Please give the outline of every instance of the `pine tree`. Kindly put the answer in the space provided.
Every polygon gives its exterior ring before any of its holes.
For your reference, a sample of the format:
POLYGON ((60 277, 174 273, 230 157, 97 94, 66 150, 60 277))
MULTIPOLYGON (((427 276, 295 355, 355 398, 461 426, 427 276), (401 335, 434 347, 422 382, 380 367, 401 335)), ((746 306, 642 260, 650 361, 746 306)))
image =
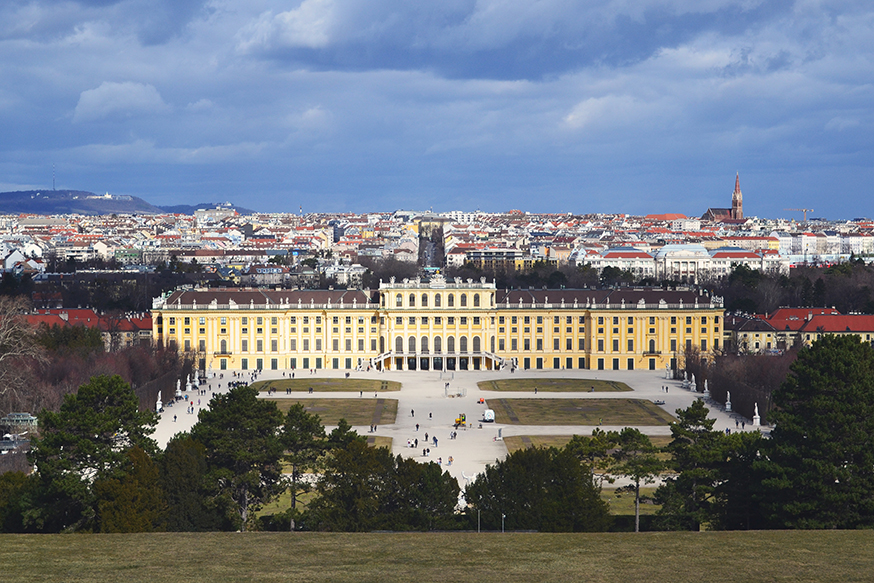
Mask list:
POLYGON ((672 440, 667 449, 672 455, 671 467, 679 474, 674 478, 669 479, 656 491, 656 501, 662 504, 659 514, 661 527, 672 530, 699 530, 702 524, 709 522, 714 512, 715 492, 720 479, 719 467, 724 457, 724 434, 713 430, 715 419, 707 419, 709 411, 700 400, 696 400, 686 409, 677 410, 678 421, 671 424, 672 440))
POLYGON ((766 517, 770 526, 777 528, 857 528, 874 526, 874 386, 874 349, 853 335, 841 336, 827 335, 800 352, 789 376, 773 397, 776 410, 770 415, 777 427, 772 431, 767 458, 759 464, 767 476, 764 480, 766 517))
POLYGON ((38 483, 34 503, 25 513, 25 520, 32 529, 50 532, 69 530, 94 530, 97 526, 97 499, 92 485, 97 481, 123 477, 131 467, 127 451, 138 446, 149 456, 155 455, 158 446, 150 437, 158 418, 152 411, 140 411, 137 397, 121 377, 96 376, 87 384, 80 387, 77 393, 66 396, 59 412, 43 411, 39 414, 40 436, 33 441, 29 457, 36 467, 38 483))
POLYGON ((217 395, 210 401, 210 408, 200 411, 198 421, 191 430, 191 437, 205 446, 207 454, 208 473, 206 478, 211 485, 215 503, 226 510, 235 527, 246 531, 251 513, 281 491, 282 477, 280 462, 283 450, 279 433, 283 417, 274 402, 258 399, 257 389, 247 386, 231 388, 228 393, 217 395))

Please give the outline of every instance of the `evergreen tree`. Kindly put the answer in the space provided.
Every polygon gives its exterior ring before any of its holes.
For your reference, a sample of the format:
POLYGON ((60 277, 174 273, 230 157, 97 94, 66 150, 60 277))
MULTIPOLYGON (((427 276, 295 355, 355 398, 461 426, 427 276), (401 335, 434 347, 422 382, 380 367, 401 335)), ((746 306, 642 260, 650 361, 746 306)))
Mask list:
POLYGON ((164 516, 166 505, 164 493, 160 486, 158 466, 141 447, 133 447, 126 452, 129 462, 129 466, 124 474, 96 481, 94 487, 98 510, 98 531, 106 533, 123 533, 150 532, 161 529, 164 523, 164 516))
POLYGON ((349 531, 358 532, 376 530, 428 530, 454 527, 453 518, 459 492, 457 480, 435 463, 420 464, 414 460, 391 456, 387 448, 370 448, 364 440, 354 439, 342 448, 333 450, 326 460, 325 465, 316 485, 317 497, 309 506, 303 520, 309 530, 349 531))
POLYGON ((379 522, 382 503, 391 487, 392 457, 386 448, 370 448, 363 440, 354 439, 344 447, 333 450, 327 460, 316 485, 317 498, 310 504, 309 511, 304 519, 307 529, 314 530, 361 532, 376 529, 379 522))
POLYGON ((598 427, 592 431, 591 437, 574 435, 565 448, 581 462, 590 468, 593 478, 597 480, 600 487, 605 479, 612 484, 613 480, 608 474, 614 460, 609 453, 615 448, 617 436, 615 432, 605 432, 598 427))
POLYGON ((854 336, 836 336, 828 335, 800 351, 789 376, 773 397, 776 409, 770 417, 777 424, 771 435, 767 458, 759 464, 767 476, 764 481, 766 517, 770 526, 777 528, 854 528, 874 526, 874 380, 874 349, 854 336))
POLYGON ((395 530, 422 530, 449 529, 457 527, 454 517, 460 491, 458 481, 436 463, 420 463, 412 459, 398 456, 394 459, 393 470, 393 487, 386 502, 382 505, 391 523, 386 527, 395 530))
POLYGON ((288 477, 289 489, 291 496, 291 509, 290 529, 295 530, 295 518, 297 514, 297 503, 299 494, 309 491, 311 483, 301 479, 304 472, 314 468, 316 462, 325 451, 327 446, 324 428, 318 415, 313 415, 306 412, 303 404, 297 403, 292 405, 287 413, 281 436, 282 442, 285 452, 283 459, 290 467, 290 473, 288 477))
POLYGON ((0 532, 9 533, 16 533, 25 532, 24 521, 24 512, 27 506, 27 500, 35 481, 23 472, 15 471, 11 471, 0 474, 0 532))
POLYGON ((639 532, 640 500, 640 489, 641 483, 646 484, 654 483, 659 474, 664 468, 664 464, 657 456, 658 449, 652 444, 649 437, 641 433, 638 429, 626 427, 614 437, 618 446, 613 455, 616 462, 612 470, 615 474, 625 476, 631 480, 633 484, 628 488, 635 494, 635 532, 639 532))
POLYGON ((283 417, 274 402, 258 399, 258 389, 248 386, 240 386, 231 389, 228 393, 214 396, 210 402, 210 408, 199 411, 198 421, 191 430, 191 437, 206 447, 208 469, 207 480, 217 506, 225 511, 235 527, 245 531, 248 526, 250 514, 281 491, 282 476, 280 462, 283 449, 279 433, 283 417))
POLYGON ((341 418, 338 422, 338 426, 328 435, 328 448, 333 450, 336 449, 342 449, 348 446, 352 441, 360 441, 366 443, 366 438, 359 435, 356 431, 352 430, 351 425, 347 422, 345 418, 341 418))
POLYGON ((180 434, 171 439, 159 460, 161 486, 165 494, 167 507, 165 529, 171 531, 189 532, 210 531, 231 528, 231 522, 224 521, 209 498, 207 489, 207 459, 205 447, 187 434, 180 434))
POLYGON ((128 384, 119 377, 96 376, 75 393, 66 396, 58 413, 44 410, 39 414, 40 436, 33 440, 29 457, 36 467, 38 483, 33 504, 25 513, 25 523, 38 531, 93 530, 97 525, 97 499, 92 485, 97 481, 123 476, 130 469, 128 451, 137 446, 150 456, 156 452, 157 446, 149 436, 154 430, 157 418, 155 412, 139 410, 138 400, 128 384))
POLYGON ((763 529, 764 525, 761 508, 763 475, 759 466, 768 442, 760 432, 736 432, 722 438, 723 446, 721 460, 717 465, 719 476, 714 494, 714 503, 709 527, 716 530, 740 530, 763 529))
POLYGON ((720 480, 719 465, 723 459, 724 433, 712 430, 715 420, 706 418, 709 411, 700 400, 696 400, 686 409, 677 410, 678 421, 671 423, 672 440, 667 449, 672 455, 671 467, 677 472, 677 476, 666 480, 656 493, 656 501, 662 504, 659 523, 664 528, 671 530, 699 530, 702 524, 709 522, 714 513, 715 491, 720 480))
POLYGON ((559 449, 532 448, 514 451, 504 460, 488 466, 465 490, 465 498, 469 504, 472 520, 477 512, 484 528, 493 529, 505 528, 557 532, 603 531, 608 528, 610 520, 606 503, 600 499, 599 488, 595 485, 588 467, 583 465, 567 448, 559 449))

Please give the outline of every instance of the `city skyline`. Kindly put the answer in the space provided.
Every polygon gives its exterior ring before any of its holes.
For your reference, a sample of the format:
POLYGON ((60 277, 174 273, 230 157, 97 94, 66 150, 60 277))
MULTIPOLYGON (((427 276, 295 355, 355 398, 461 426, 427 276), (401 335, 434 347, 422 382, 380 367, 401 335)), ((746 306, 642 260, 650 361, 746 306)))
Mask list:
POLYGON ((739 171, 746 216, 800 219, 790 208, 812 208, 812 215, 835 219, 872 216, 872 71, 874 11, 867 3, 649 0, 629 4, 610 0, 586 3, 458 0, 427 8, 391 0, 307 0, 289 3, 276 0, 69 0, 13 0, 0 7, 0 120, 5 130, 1 136, 0 190, 50 189, 56 175, 56 187, 138 196, 158 206, 227 200, 260 211, 362 212, 371 209, 412 209, 602 213, 702 215, 709 207, 727 207, 739 171))

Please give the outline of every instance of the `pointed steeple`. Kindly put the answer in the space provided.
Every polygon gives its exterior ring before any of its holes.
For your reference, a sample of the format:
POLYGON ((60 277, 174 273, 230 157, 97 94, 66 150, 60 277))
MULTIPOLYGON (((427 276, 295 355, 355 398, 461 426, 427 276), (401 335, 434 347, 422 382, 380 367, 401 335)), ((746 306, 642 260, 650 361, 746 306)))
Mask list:
POLYGON ((732 202, 731 219, 743 219, 743 208, 742 195, 739 183, 739 171, 736 176, 736 182, 734 191, 732 195, 732 202))

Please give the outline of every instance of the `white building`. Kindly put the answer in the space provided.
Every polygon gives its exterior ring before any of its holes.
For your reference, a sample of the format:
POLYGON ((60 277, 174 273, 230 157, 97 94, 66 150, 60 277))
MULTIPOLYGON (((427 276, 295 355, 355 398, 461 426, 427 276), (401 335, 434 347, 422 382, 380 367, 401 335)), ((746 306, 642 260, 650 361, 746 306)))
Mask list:
POLYGON ((658 250, 655 256, 655 268, 656 278, 696 283, 701 279, 706 279, 709 275, 711 257, 706 248, 699 244, 669 244, 658 250))

